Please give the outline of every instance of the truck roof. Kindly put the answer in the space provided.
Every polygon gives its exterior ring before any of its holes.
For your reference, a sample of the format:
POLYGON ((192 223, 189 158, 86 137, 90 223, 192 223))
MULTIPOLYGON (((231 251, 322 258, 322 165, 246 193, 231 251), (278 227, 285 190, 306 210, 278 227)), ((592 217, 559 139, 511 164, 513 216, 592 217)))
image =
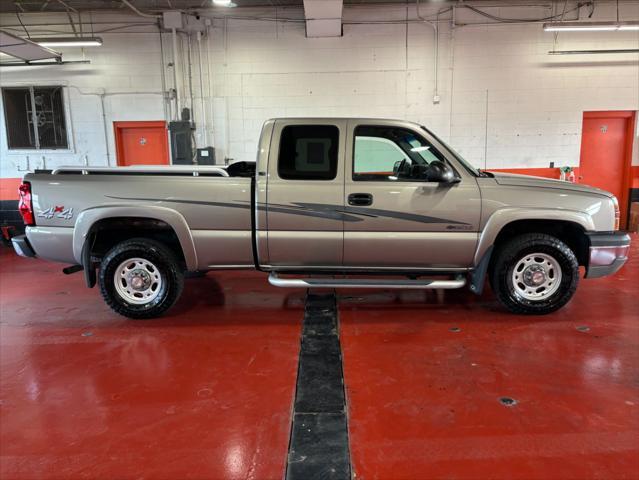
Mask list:
POLYGON ((412 124, 417 126, 421 126, 420 123, 408 120, 400 119, 385 118, 371 117, 275 117, 267 120, 267 122, 272 121, 298 121, 302 120, 307 121, 316 121, 320 120, 325 121, 339 121, 343 120, 360 121, 371 121, 390 122, 405 123, 412 124))

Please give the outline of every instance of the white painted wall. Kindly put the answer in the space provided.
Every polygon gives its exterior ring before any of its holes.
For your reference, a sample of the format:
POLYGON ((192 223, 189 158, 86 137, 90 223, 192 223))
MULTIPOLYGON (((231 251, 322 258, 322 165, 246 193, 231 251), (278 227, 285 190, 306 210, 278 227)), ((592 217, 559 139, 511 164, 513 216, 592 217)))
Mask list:
MULTIPOLYGON (((92 63, 75 65, 9 68, 0 70, 0 85, 64 85, 67 126, 70 136, 68 150, 21 151, 8 149, 3 107, 0 113, 1 130, 0 135, 1 177, 19 177, 27 170, 79 164, 100 165, 115 165, 115 158, 112 122, 128 120, 162 120, 164 116, 162 97, 159 33, 150 34, 108 35, 102 47, 80 51, 76 49, 62 49, 64 60, 76 60, 89 59, 92 63)), ((54 21, 62 20, 57 16, 48 16, 54 21)))
MULTIPOLYGON (((197 132, 197 145, 204 145, 205 131, 213 140, 220 163, 223 158, 254 159, 261 124, 268 118, 282 116, 364 116, 402 118, 418 121, 432 129, 478 167, 494 168, 547 167, 551 161, 557 165, 578 165, 583 110, 639 110, 639 55, 550 56, 546 53, 553 48, 554 34, 543 32, 540 24, 465 26, 451 30, 449 21, 440 23, 438 65, 438 104, 433 104, 435 42, 433 28, 422 23, 352 24, 361 21, 399 21, 416 16, 413 5, 406 7, 347 7, 344 11, 344 37, 305 39, 303 22, 266 21, 213 18, 209 37, 203 40, 203 76, 206 122, 202 122, 196 41, 192 45, 195 122, 201 127, 197 132)), ((123 14, 93 14, 95 31, 121 26, 122 20, 142 24, 101 34, 105 44, 98 48, 63 51, 65 60, 90 59, 90 64, 53 67, 3 68, 0 72, 0 85, 37 84, 64 84, 73 139, 69 151, 24 152, 7 150, 4 119, 0 112, 0 177, 18 177, 27 169, 73 164, 115 165, 112 122, 122 120, 162 120, 166 115, 162 92, 160 37, 156 26, 141 25, 150 20, 123 14)), ((639 48, 639 32, 559 34, 555 49, 639 48)), ((26 23, 43 23, 41 30, 68 31, 65 15, 22 15, 26 23)), ((552 13, 545 7, 492 8, 490 12, 501 16, 532 18, 552 13)), ((189 103, 186 74, 186 42, 181 41, 182 54, 178 60, 180 94, 189 103)), ((301 9, 258 10, 255 15, 304 19, 301 9)), ((639 19, 639 1, 621 1, 622 20, 639 19)), ((615 19, 614 4, 598 5, 592 20, 615 19)), ((457 9, 457 22, 478 22, 486 20, 473 13, 457 9)), ((17 28, 14 15, 0 16, 3 28, 17 28)), ((171 40, 164 34, 165 64, 170 61, 171 40)), ((432 17, 437 11, 423 5, 421 15, 432 17)), ((171 68, 166 69, 166 85, 172 86, 171 68)), ((218 16, 220 11, 208 10, 205 15, 218 16)))

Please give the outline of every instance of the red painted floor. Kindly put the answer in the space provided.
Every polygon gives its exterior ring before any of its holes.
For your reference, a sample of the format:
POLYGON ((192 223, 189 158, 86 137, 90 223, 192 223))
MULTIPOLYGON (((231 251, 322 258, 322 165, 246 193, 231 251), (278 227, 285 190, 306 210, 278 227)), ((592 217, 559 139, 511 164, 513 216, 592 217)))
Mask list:
MULTIPOLYGON (((0 479, 220 479, 225 478, 281 479, 284 473, 295 385, 304 292, 270 288, 264 275, 252 272, 218 273, 187 281, 185 294, 175 309, 162 319, 135 323, 110 313, 95 290, 85 289, 81 275, 63 276, 59 265, 18 258, 5 248, 0 251, 0 479)), ((504 478, 543 479, 610 479, 639 478, 639 238, 635 234, 631 262, 613 278, 582 281, 574 300, 564 309, 548 317, 516 317, 499 308, 490 293, 479 299, 466 292, 343 292, 340 307, 341 336, 349 412, 350 446, 354 471, 357 479, 504 478), (502 397, 513 397, 518 403, 507 408, 498 401, 502 397)))
POLYGON ((480 479, 497 478, 520 479, 639 479, 639 236, 634 235, 630 262, 615 277, 582 281, 573 300, 566 308, 546 317, 512 316, 497 306, 490 293, 479 299, 464 291, 387 293, 381 292, 343 295, 340 304, 341 339, 349 410, 350 449, 356 479, 480 479), (513 397, 518 404, 504 407, 499 397, 513 397), (576 327, 588 327, 589 331, 579 331, 576 327))
POLYGON ((16 257, 8 248, 0 249, 0 478, 4 479, 235 479, 281 479, 285 468, 297 367, 304 292, 294 292, 269 287, 265 275, 254 272, 213 274, 186 282, 185 296, 166 318, 149 321, 129 321, 109 312, 96 290, 85 289, 81 275, 63 276, 59 265, 16 257))

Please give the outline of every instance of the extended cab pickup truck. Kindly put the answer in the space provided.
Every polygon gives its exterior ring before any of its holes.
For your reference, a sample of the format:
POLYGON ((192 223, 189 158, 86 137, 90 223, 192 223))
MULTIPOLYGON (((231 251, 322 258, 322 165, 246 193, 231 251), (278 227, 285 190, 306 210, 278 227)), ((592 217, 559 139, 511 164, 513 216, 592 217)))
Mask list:
POLYGON ((487 277, 500 302, 513 313, 544 314, 557 310, 570 300, 579 282, 579 266, 585 266, 585 276, 592 278, 615 273, 627 259, 630 237, 618 231, 619 209, 615 196, 602 190, 560 181, 515 175, 495 174, 476 170, 426 128, 406 121, 334 118, 271 119, 263 125, 256 162, 238 162, 225 167, 71 167, 25 175, 19 207, 27 226, 26 235, 12 239, 17 253, 70 264, 64 273, 83 270, 89 288, 98 282, 105 301, 117 313, 133 318, 153 318, 168 309, 181 294, 184 273, 224 269, 258 269, 270 273, 269 282, 280 287, 379 288, 460 288, 467 284, 479 295, 487 277))

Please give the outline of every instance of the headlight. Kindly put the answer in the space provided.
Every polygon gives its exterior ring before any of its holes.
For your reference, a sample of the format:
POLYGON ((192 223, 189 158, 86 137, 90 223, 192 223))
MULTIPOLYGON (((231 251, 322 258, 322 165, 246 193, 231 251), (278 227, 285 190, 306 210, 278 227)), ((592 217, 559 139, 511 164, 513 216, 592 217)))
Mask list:
POLYGON ((617 198, 613 195, 612 199, 614 207, 614 230, 619 230, 620 226, 620 211, 619 204, 617 198))

